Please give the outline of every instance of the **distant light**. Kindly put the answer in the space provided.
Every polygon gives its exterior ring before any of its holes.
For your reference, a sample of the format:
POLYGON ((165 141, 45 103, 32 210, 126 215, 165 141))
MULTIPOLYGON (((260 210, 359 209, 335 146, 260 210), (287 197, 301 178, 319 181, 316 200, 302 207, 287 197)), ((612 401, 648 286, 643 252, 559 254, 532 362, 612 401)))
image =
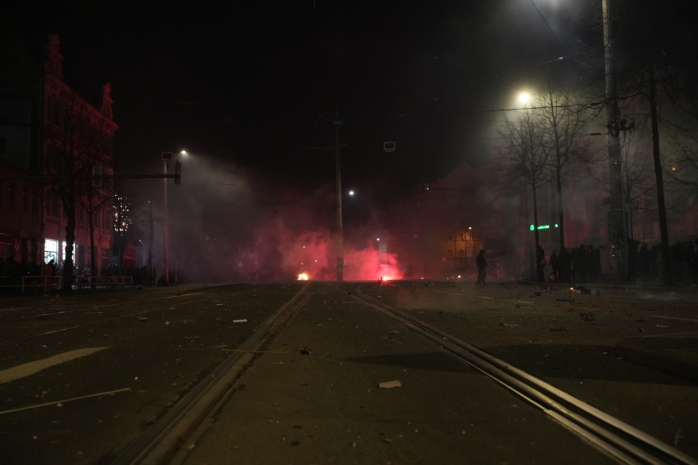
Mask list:
POLYGON ((304 272, 299 274, 297 280, 309 280, 309 276, 308 274, 304 272))
POLYGON ((353 196, 355 195, 355 191, 353 190, 349 190, 348 193, 349 196, 353 196))
POLYGON ((519 103, 525 104, 530 102, 531 101, 531 97, 530 93, 526 92, 520 92, 518 96, 518 99, 519 103))
POLYGON ((180 155, 187 156, 188 154, 189 153, 185 150, 183 148, 180 152, 180 155))
POLYGON ((378 236, 376 239, 376 241, 380 241, 381 240, 378 236))

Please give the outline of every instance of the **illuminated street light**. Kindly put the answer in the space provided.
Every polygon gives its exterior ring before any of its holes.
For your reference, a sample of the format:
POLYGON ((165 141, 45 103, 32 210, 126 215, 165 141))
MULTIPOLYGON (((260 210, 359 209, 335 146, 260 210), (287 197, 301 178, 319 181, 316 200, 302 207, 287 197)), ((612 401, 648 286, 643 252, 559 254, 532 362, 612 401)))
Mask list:
POLYGON ((518 94, 518 99, 519 103, 524 104, 524 105, 530 103, 530 102, 532 98, 530 93, 528 92, 523 91, 518 94))

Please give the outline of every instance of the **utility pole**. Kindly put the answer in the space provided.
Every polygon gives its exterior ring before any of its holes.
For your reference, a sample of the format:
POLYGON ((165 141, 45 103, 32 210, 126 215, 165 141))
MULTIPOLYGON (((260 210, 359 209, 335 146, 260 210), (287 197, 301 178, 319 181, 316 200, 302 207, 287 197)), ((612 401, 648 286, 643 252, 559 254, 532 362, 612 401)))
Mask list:
POLYGON ((623 169, 621 155, 619 134, 621 129, 620 124, 620 111, 618 105, 616 84, 613 66, 613 55, 611 35, 611 23, 608 0, 602 0, 605 61, 606 106, 608 123, 608 142, 610 190, 609 241, 611 246, 612 262, 614 279, 618 282, 624 282, 627 278, 627 237, 625 221, 623 190, 623 169))
POLYGON ((153 284, 153 248, 154 230, 153 223, 152 206, 152 202, 150 201, 148 202, 149 214, 149 223, 148 242, 148 246, 147 269, 148 275, 145 283, 149 285, 153 284))
POLYGON ((334 122, 335 129, 336 183, 336 236, 337 262, 337 272, 336 277, 337 281, 343 281, 343 266, 344 262, 343 253, 343 226, 342 197, 341 174, 340 139, 340 129, 343 124, 343 119, 339 116, 338 105, 334 122))
POLYGON ((169 286, 169 229, 168 206, 168 188, 167 181, 169 161, 172 156, 168 151, 167 153, 163 153, 164 171, 164 193, 163 191, 164 199, 163 205, 164 213, 164 248, 163 252, 164 268, 164 284, 169 286))

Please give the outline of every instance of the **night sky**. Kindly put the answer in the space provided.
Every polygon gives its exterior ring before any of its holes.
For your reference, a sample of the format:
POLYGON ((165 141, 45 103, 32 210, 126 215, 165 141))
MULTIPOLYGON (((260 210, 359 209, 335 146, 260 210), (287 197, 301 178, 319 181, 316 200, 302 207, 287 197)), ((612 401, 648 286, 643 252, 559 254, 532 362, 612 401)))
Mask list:
POLYGON ((65 81, 87 99, 98 103, 101 85, 111 82, 114 118, 119 125, 116 152, 117 169, 121 174, 157 172, 161 167, 160 152, 184 149, 213 158, 221 158, 285 177, 292 185, 309 190, 334 180, 333 152, 335 132, 333 122, 337 108, 344 123, 341 134, 344 185, 357 188, 380 203, 404 189, 435 179, 463 161, 476 165, 487 161, 492 147, 497 144, 495 126, 506 117, 497 109, 516 107, 514 97, 519 90, 538 85, 552 72, 584 85, 592 85, 595 61, 601 59, 601 48, 594 57, 594 47, 601 42, 600 2, 578 2, 569 0, 407 1, 356 1, 288 0, 237 2, 146 2, 138 7, 126 2, 23 2, 15 7, 16 29, 40 43, 51 31, 61 34, 65 81), (396 141, 398 150, 390 154, 382 150, 385 141, 396 141), (548 63, 561 55, 567 59, 552 64, 548 63))

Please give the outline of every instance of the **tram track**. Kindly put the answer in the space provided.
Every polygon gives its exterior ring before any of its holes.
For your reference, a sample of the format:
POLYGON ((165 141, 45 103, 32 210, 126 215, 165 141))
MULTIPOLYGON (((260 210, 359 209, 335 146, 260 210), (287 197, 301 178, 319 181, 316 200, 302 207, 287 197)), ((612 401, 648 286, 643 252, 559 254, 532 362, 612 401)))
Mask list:
POLYGON ((415 318, 364 293, 359 290, 352 295, 353 299, 380 312, 440 346, 445 351, 485 375, 541 411, 546 415, 606 454, 621 464, 698 465, 698 460, 667 444, 559 389, 543 380, 491 355, 469 343, 415 318))
POLYGON ((227 358, 188 392, 182 398, 145 432, 122 449, 110 464, 115 465, 156 465, 177 463, 177 454, 185 453, 185 443, 194 441, 203 434, 214 420, 216 414, 234 393, 237 382, 266 348, 270 345, 279 332, 289 325, 295 316, 310 298, 306 284, 288 301, 262 323, 253 334, 234 351, 230 351, 231 356, 227 358))
MULTIPOLYGON (((275 285, 251 288, 249 293, 229 288, 211 295, 192 294, 188 292, 161 294, 143 304, 142 310, 156 314, 173 306, 186 313, 192 305, 203 313, 224 304, 233 308, 261 309, 274 300, 274 305, 263 312, 264 317, 256 319, 254 330, 233 344, 228 341, 226 355, 206 365, 165 409, 150 417, 136 436, 123 437, 120 448, 103 455, 100 463, 143 465, 187 463, 188 446, 197 448, 214 429, 210 426, 221 422, 232 398, 236 400, 246 379, 245 372, 259 368, 255 363, 266 353, 290 353, 274 351, 277 340, 304 307, 308 307, 310 316, 317 308, 323 308, 321 315, 338 310, 341 302, 359 304, 343 307, 352 313, 360 306, 364 315, 376 314, 378 322, 386 317, 421 337, 495 382, 544 414, 540 419, 546 417, 555 421, 548 428, 554 430, 557 423, 584 440, 577 445, 573 435, 566 439, 582 449, 588 444, 618 463, 629 464, 698 464, 696 459, 547 383, 455 336, 394 307, 379 295, 373 296, 367 287, 353 287, 349 293, 345 287, 333 284, 328 286, 340 291, 347 298, 330 299, 337 307, 328 308, 324 296, 335 292, 310 284, 279 287, 275 285), (283 296, 283 300, 264 298, 264 292, 283 296), (314 295, 324 295, 318 304, 308 303, 314 295), (175 296, 184 300, 173 302, 175 296)), ((129 315, 112 315, 59 330, 64 331, 122 318, 135 318, 146 314, 133 312, 133 305, 142 305, 143 300, 132 301, 129 315)), ((94 311, 94 305, 85 305, 79 310, 94 311)), ((119 308, 104 301, 101 305, 108 309, 119 308)), ((304 362, 315 363, 315 358, 307 358, 304 362)), ((296 325, 292 325, 292 333, 296 335, 296 325)), ((35 318, 44 308, 28 318, 35 318)), ((33 333, 24 337, 41 336, 33 333)))

